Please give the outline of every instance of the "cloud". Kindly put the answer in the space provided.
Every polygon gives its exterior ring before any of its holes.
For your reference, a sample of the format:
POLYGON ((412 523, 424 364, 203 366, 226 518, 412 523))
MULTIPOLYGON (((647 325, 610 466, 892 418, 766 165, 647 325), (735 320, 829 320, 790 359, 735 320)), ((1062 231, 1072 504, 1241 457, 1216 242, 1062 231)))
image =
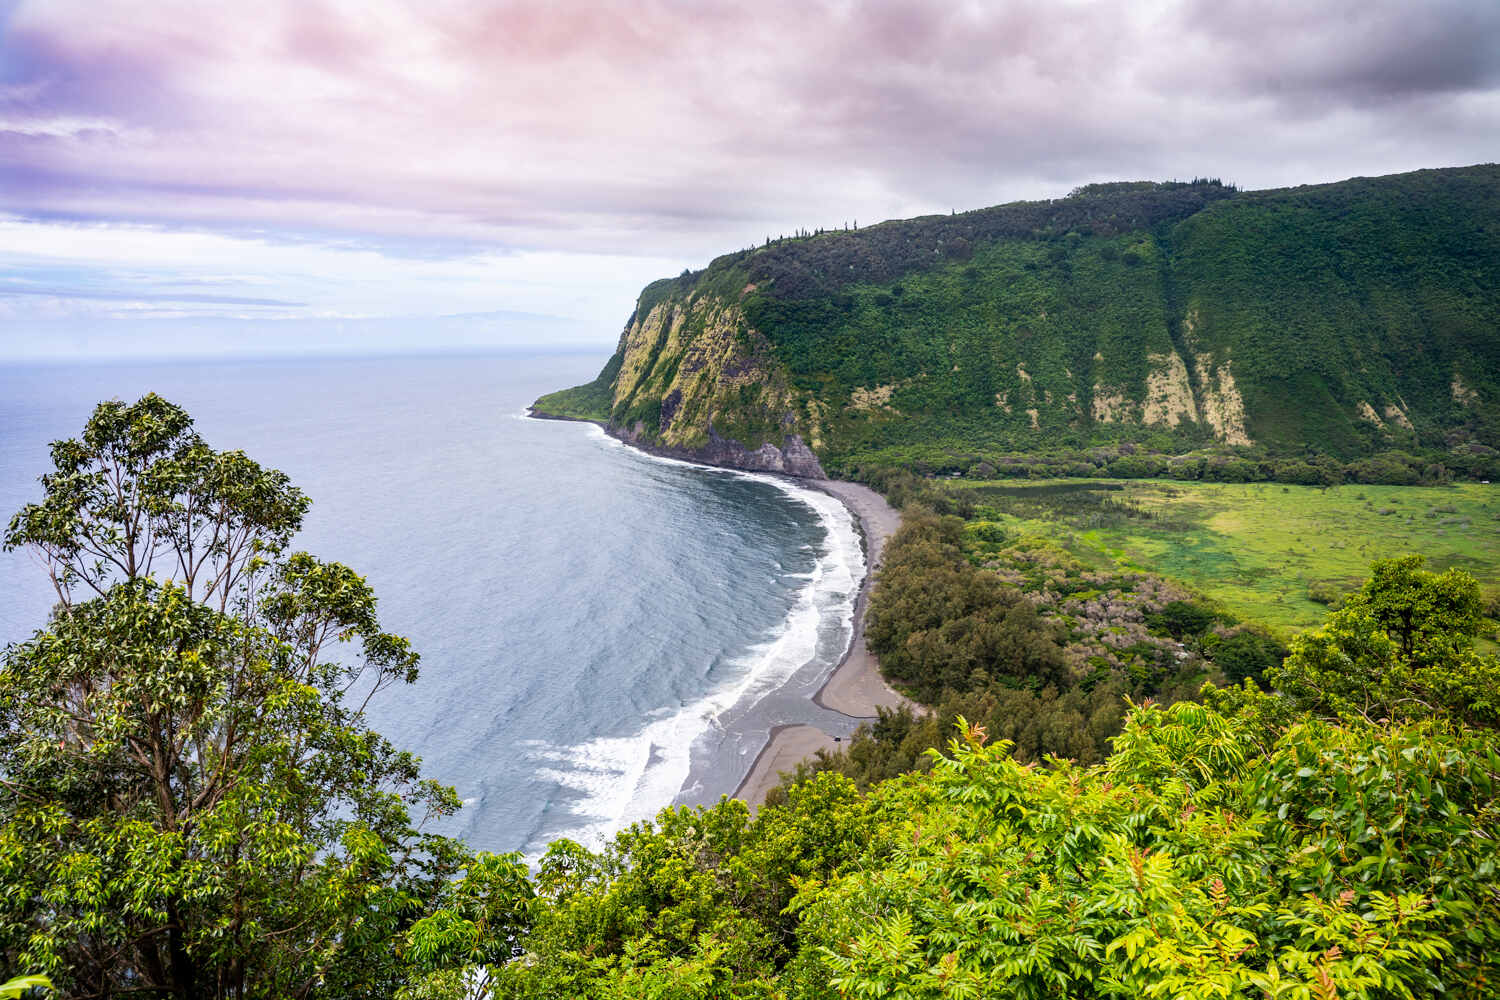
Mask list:
MULTIPOLYGON (((498 345, 528 351, 599 351, 598 343, 586 326, 553 317, 501 312, 465 316, 271 319, 260 317, 221 316, 207 319, 189 314, 154 309, 104 318, 63 315, 30 318, 16 325, 25 335, 0 336, 0 357, 9 363, 174 358, 247 358, 267 356, 342 356, 390 353, 492 353, 498 345)), ((4 302, 0 299, 0 317, 4 317, 4 302)))
MULTIPOLYGON (((139 301, 139 297, 123 292, 101 291, 62 286, 48 287, 18 286, 0 283, 0 298, 11 296, 39 296, 110 301, 139 301)), ((198 303, 218 305, 234 305, 300 307, 308 303, 266 298, 195 293, 162 292, 152 296, 152 301, 163 303, 198 303)))
MULTIPOLYGON (((519 329, 515 322, 464 326, 453 317, 503 313, 512 321, 523 312, 533 320, 525 328, 534 343, 545 342, 548 329, 536 324, 548 316, 574 342, 582 336, 598 345, 613 344, 641 286, 681 265, 667 258, 540 250, 470 252, 462 255, 402 256, 361 242, 302 241, 131 224, 42 221, 0 216, 0 357, 34 356, 37 330, 58 322, 79 324, 148 317, 202 319, 199 332, 212 329, 212 320, 303 320, 369 322, 388 317, 402 320, 417 346, 442 347, 436 328, 423 328, 421 318, 450 317, 440 329, 468 344, 478 329, 501 335, 519 329)), ((321 328, 332 337, 339 327, 321 328)))
MULTIPOLYGON (((638 0, 607 4, 558 0, 280 0, 219 4, 182 0, 22 0, 0 24, 0 210, 34 222, 131 224, 140 232, 206 233, 289 250, 283 272, 311 261, 300 248, 369 251, 372 271, 399 283, 390 261, 454 261, 457 274, 500 249, 547 253, 564 270, 577 255, 666 261, 666 273, 799 226, 829 226, 1060 194, 1085 181, 1205 174, 1261 188, 1492 159, 1500 123, 1500 8, 1490 0, 1341 0, 1280 5, 1238 0, 931 2, 927 0, 762 0, 756 4, 638 0)), ((547 278, 555 291, 544 311, 565 314, 597 271, 591 264, 547 278)), ((300 285, 270 297, 316 303, 341 293, 305 293, 300 285)))
POLYGON ((121 135, 124 130, 116 124, 99 118, 52 117, 29 119, 0 117, 0 134, 9 134, 13 136, 61 138, 76 140, 91 134, 121 135))
POLYGON ((1247 0, 1200 0, 1186 10, 1180 26, 1212 47, 1214 73, 1208 84, 1244 94, 1268 95, 1287 103, 1313 100, 1322 105, 1364 106, 1490 91, 1500 84, 1500 5, 1449 0, 1427 0, 1420 4, 1369 3, 1347 0, 1317 5, 1268 5, 1247 0))

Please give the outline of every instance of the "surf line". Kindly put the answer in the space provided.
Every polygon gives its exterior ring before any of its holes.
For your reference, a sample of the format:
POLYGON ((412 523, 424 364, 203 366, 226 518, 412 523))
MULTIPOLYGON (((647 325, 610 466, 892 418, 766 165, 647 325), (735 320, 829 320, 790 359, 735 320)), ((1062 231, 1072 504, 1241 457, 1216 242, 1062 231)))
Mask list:
MULTIPOLYGON (((748 647, 732 663, 744 667, 731 681, 676 709, 664 705, 637 733, 623 736, 599 736, 568 747, 537 748, 547 774, 582 795, 576 809, 584 823, 559 834, 596 847, 633 822, 651 818, 681 795, 692 771, 694 749, 732 708, 743 714, 785 686, 817 657, 824 624, 836 624, 842 635, 841 652, 812 683, 823 685, 847 658, 856 633, 855 616, 866 574, 866 563, 856 515, 845 500, 826 490, 772 474, 713 466, 655 454, 612 437, 592 423, 595 436, 653 462, 769 484, 814 513, 824 531, 825 543, 785 619, 763 640, 748 647)), ((786 721, 773 722, 763 741, 767 748, 786 721)))

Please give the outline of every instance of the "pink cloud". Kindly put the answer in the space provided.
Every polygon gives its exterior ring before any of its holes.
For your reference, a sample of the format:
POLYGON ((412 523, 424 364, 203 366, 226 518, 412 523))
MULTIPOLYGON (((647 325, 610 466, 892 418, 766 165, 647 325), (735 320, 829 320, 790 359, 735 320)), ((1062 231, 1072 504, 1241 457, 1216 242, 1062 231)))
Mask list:
POLYGON ((1243 3, 1121 5, 1030 0, 989 4, 766 2, 510 3, 270 0, 238 4, 108 0, 32 0, 15 9, 0 42, 0 210, 201 225, 227 224, 391 237, 704 255, 801 224, 824 225, 1061 192, 1084 180, 1213 172, 1256 186, 1486 159, 1499 125, 1492 4, 1436 4, 1414 12, 1394 2, 1360 4, 1365 31, 1341 35, 1338 9, 1266 16, 1243 3), (1425 39, 1421 54, 1390 52, 1401 37, 1425 39), (1433 114, 1432 94, 1443 94, 1448 113, 1433 114), (67 121, 97 123, 90 131, 62 128, 67 121))

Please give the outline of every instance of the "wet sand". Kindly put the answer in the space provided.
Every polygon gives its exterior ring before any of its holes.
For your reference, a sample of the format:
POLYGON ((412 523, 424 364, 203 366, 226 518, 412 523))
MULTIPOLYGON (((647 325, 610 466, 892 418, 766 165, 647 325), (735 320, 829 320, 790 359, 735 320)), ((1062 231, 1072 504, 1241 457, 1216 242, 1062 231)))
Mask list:
MULTIPOLYGON (((900 514, 888 505, 883 497, 868 487, 850 482, 830 481, 804 481, 800 484, 822 490, 840 499, 857 518, 865 543, 866 575, 855 603, 852 641, 844 658, 812 699, 818 705, 856 719, 873 719, 879 707, 916 706, 889 686, 881 676, 876 658, 867 648, 864 632, 864 619, 875 572, 879 567, 884 545, 900 524, 900 514)), ((781 772, 793 770, 798 762, 813 755, 818 749, 832 749, 837 745, 833 737, 810 724, 773 727, 767 746, 759 753, 750 771, 733 794, 757 808, 764 800, 767 792, 779 783, 781 772)))
MULTIPOLYGON (((810 700, 819 708, 847 717, 846 735, 859 722, 875 719, 879 707, 909 706, 920 713, 923 709, 890 687, 881 676, 877 659, 866 647, 864 623, 869 597, 887 539, 900 527, 901 517, 878 492, 866 486, 846 481, 793 477, 799 486, 820 490, 839 499, 854 516, 864 543, 866 570, 854 607, 851 643, 840 662, 810 700)), ((773 725, 766 745, 758 752, 749 772, 731 795, 746 800, 754 809, 763 803, 767 792, 780 782, 781 773, 794 770, 797 764, 822 749, 836 749, 847 735, 837 738, 817 726, 800 723, 773 725)), ((598 424, 613 436, 618 436, 600 421, 550 415, 531 407, 527 415, 540 419, 571 420, 598 424)), ((664 453, 627 440, 627 444, 655 455, 664 453)), ((704 463, 687 455, 684 460, 704 463)))
POLYGON ((864 620, 875 572, 879 569, 885 543, 900 525, 900 513, 890 507, 880 494, 863 485, 832 480, 811 484, 839 498, 857 517, 865 542, 867 569, 855 604, 853 634, 850 646, 844 658, 814 698, 817 704, 856 718, 875 718, 877 707, 893 707, 913 704, 889 686, 880 675, 877 658, 868 650, 865 639, 864 620))

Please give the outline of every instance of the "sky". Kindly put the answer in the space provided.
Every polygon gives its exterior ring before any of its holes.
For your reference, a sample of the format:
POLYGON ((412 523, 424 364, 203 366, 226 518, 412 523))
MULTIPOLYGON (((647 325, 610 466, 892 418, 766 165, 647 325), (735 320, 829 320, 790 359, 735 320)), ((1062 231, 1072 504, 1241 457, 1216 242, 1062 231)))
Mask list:
POLYGON ((1216 176, 1252 190, 1500 159, 1500 4, 1490 0, 1269 0, 917 2, 452 2, 448 0, 0 0, 0 360, 551 347, 607 350, 617 337, 643 284, 781 233, 1057 196, 1090 181, 1216 176))

